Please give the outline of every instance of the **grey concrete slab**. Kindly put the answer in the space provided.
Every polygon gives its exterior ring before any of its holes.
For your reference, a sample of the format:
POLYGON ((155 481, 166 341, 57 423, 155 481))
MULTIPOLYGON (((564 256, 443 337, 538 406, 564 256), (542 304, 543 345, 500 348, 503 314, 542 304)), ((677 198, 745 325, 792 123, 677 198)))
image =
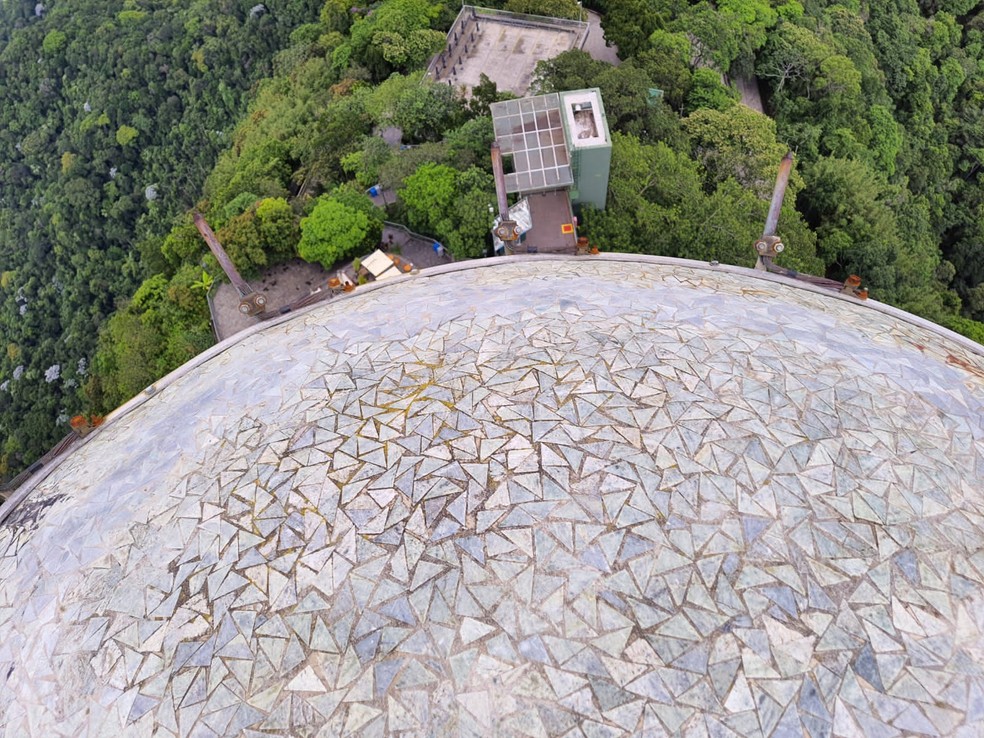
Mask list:
MULTIPOLYGON (((326 281, 332 275, 320 265, 306 262, 299 258, 269 268, 257 279, 250 281, 250 286, 267 296, 267 311, 274 311, 310 294, 326 281)), ((212 320, 217 337, 220 341, 260 322, 260 318, 244 315, 239 312, 239 295, 231 283, 223 283, 217 287, 212 300, 212 320)))
POLYGON ((747 107, 764 114, 764 108, 757 79, 754 76, 750 77, 739 77, 734 80, 736 86, 741 96, 741 103, 747 107))
MULTIPOLYGON (((556 190, 548 192, 536 193, 528 196, 533 222, 533 228, 526 236, 526 244, 536 247, 538 253, 563 253, 574 254, 576 249, 576 236, 573 229, 573 216, 567 190, 556 190), (570 229, 565 234, 565 228, 570 229)), ((517 252, 522 253, 523 249, 521 245, 517 252)))
POLYGON ((589 25, 589 29, 585 40, 582 46, 583 50, 596 60, 603 61, 618 66, 621 62, 618 56, 618 47, 613 44, 609 45, 605 37, 601 24, 601 16, 593 11, 586 11, 589 25))
POLYGON ((553 58, 580 44, 582 28, 568 29, 528 23, 506 22, 483 16, 462 26, 461 33, 449 39, 449 46, 445 53, 446 62, 443 69, 441 64, 432 65, 432 78, 439 82, 451 84, 456 87, 464 86, 469 91, 480 82, 480 77, 484 72, 500 89, 522 96, 529 91, 536 65, 539 61, 553 58))

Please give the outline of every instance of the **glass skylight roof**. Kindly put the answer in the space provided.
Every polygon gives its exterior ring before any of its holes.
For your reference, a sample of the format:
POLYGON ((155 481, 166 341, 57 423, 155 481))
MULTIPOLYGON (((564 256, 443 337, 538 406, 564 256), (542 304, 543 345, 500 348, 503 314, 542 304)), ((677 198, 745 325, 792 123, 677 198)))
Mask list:
POLYGON ((574 184, 561 115, 559 94, 550 94, 540 96, 500 102, 491 105, 495 135, 503 154, 513 156, 514 172, 506 174, 506 192, 530 192, 562 188, 574 184))

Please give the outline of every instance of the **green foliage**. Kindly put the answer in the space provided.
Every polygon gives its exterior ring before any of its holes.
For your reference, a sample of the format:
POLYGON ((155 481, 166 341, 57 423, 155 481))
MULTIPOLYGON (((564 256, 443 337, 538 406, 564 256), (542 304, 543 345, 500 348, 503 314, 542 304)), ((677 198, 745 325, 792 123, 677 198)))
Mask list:
POLYGON ((980 344, 984 345, 984 323, 957 315, 945 315, 940 322, 947 328, 964 336, 980 344))
POLYGON ((592 87, 596 77, 609 68, 608 64, 592 59, 590 55, 578 49, 573 49, 562 53, 552 59, 539 61, 536 66, 532 84, 533 90, 538 94, 586 88, 592 87))
POLYGON ((349 188, 340 188, 330 195, 320 197, 310 215, 301 221, 301 238, 298 249, 301 257, 308 261, 317 261, 327 268, 356 254, 370 249, 378 243, 381 230, 381 222, 373 218, 370 210, 361 201, 369 202, 369 208, 374 206, 365 196, 349 188))
POLYGON ((121 10, 116 17, 121 23, 128 24, 134 24, 144 20, 148 16, 148 12, 137 10, 121 10))
POLYGON ((444 213, 444 217, 435 226, 436 235, 457 259, 478 258, 486 255, 491 223, 487 206, 494 201, 495 194, 493 178, 490 174, 474 167, 459 172, 455 183, 456 193, 454 208, 444 213))
POLYGON ((110 317, 100 334, 93 364, 94 373, 86 387, 89 402, 98 410, 112 409, 139 392, 164 374, 190 359, 209 345, 212 339, 207 306, 204 296, 192 288, 198 273, 192 265, 184 265, 171 280, 159 273, 142 283, 127 306, 110 317))
POLYGON ((900 127, 886 106, 878 105, 873 105, 869 110, 868 116, 871 128, 871 139, 869 145, 871 156, 876 166, 887 174, 892 175, 896 170, 896 160, 903 144, 902 133, 900 127))
POLYGON ((403 90, 396 101, 393 111, 393 122, 403 130, 404 140, 414 143, 440 140, 444 131, 454 127, 461 122, 464 112, 464 106, 452 88, 445 85, 426 82, 403 90))
POLYGON ((483 72, 480 76, 479 84, 472 87, 467 106, 469 114, 476 117, 486 117, 491 115, 490 105, 496 102, 514 97, 511 92, 500 93, 496 83, 483 72))
POLYGON ((420 230, 433 232, 435 224, 452 205, 455 197, 457 172, 449 166, 437 164, 424 164, 404 180, 399 196, 407 210, 407 214, 411 227, 420 230))
POLYGON ((485 255, 486 239, 491 227, 491 218, 488 213, 488 204, 495 202, 494 182, 490 174, 474 166, 461 172, 442 164, 426 163, 405 179, 398 196, 405 207, 411 227, 436 237, 458 258, 471 258, 485 255))
POLYGON ((603 103, 610 126, 635 135, 643 135, 655 125, 653 120, 659 113, 659 105, 654 103, 650 97, 650 91, 653 87, 653 81, 646 70, 629 61, 617 67, 607 66, 592 81, 601 91, 603 103))
POLYGON ((818 253, 828 266, 828 273, 839 280, 853 274, 864 275, 865 282, 877 290, 894 290, 896 284, 895 261, 899 236, 897 218, 888 204, 886 187, 866 164, 857 160, 826 158, 816 161, 807 174, 807 185, 800 197, 800 203, 808 221, 818 234, 818 253))
POLYGON ((649 48, 635 57, 633 61, 645 70, 655 85, 664 91, 664 98, 675 110, 681 108, 690 88, 692 75, 690 64, 692 53, 691 43, 687 35, 681 32, 674 33, 662 30, 655 30, 649 38, 649 48))
POLYGON ((267 140, 243 148, 239 156, 234 158, 227 153, 206 184, 206 193, 211 197, 214 208, 222 207, 224 211, 229 203, 236 202, 244 193, 255 198, 255 193, 265 196, 279 197, 286 194, 288 182, 291 174, 290 151, 288 144, 277 140, 267 140))
POLYGON ((698 65, 712 65, 720 71, 726 73, 730 70, 733 62, 741 55, 743 38, 740 20, 733 14, 718 13, 710 3, 705 0, 690 7, 674 26, 672 30, 685 31, 693 35, 695 56, 698 65))
POLYGON ((293 210, 284 198, 265 198, 231 219, 215 234, 241 274, 249 276, 256 274, 265 267, 292 258, 298 238, 293 210))
POLYGON ((804 6, 797 0, 790 0, 780 5, 776 6, 776 11, 779 18, 787 20, 795 20, 803 17, 804 13, 804 6))
MULTIPOLYGON (((715 184, 710 192, 706 191, 700 167, 684 152, 676 152, 661 142, 654 145, 644 144, 634 137, 615 133, 613 137, 613 158, 607 207, 603 212, 588 210, 583 217, 585 234, 604 249, 708 260, 751 266, 755 259, 750 246, 759 235, 768 204, 730 178, 715 184)), ((814 256, 814 238, 792 208, 784 208, 780 221, 790 249, 784 256, 784 263, 793 268, 816 271, 820 266, 814 256)))
POLYGON ((207 292, 214 281, 208 272, 191 264, 183 264, 167 284, 165 295, 168 301, 173 304, 188 318, 196 318, 201 322, 208 322, 209 316, 206 298, 203 292, 207 292))
POLYGON ((209 292, 213 286, 215 281, 211 274, 206 270, 202 268, 201 277, 192 283, 192 288, 199 290, 205 293, 209 292))
POLYGON ((231 218, 241 214, 258 200, 257 196, 250 192, 243 192, 235 197, 226 204, 223 209, 223 213, 226 218, 231 218))
MULTIPOLYGON (((315 122, 311 124, 297 140, 297 151, 300 168, 294 172, 294 181, 304 181, 304 188, 315 188, 339 181, 345 176, 341 163, 344 157, 357 149, 363 138, 372 132, 372 120, 367 109, 367 94, 356 88, 354 93, 334 97, 315 122)), ((284 99, 285 104, 290 104, 290 99, 284 99)))
POLYGON ((465 170, 472 166, 478 166, 491 172, 490 148, 494 137, 494 132, 491 117, 481 116, 467 121, 456 129, 445 134, 445 139, 448 161, 458 170, 465 170))
POLYGON ((663 27, 666 21, 671 3, 664 0, 606 0, 603 7, 602 26, 606 40, 610 43, 618 47, 620 58, 625 59, 633 57, 646 49, 648 40, 653 32, 663 27))
POLYGON ((452 164, 447 144, 442 143, 426 143, 403 150, 388 159, 385 164, 381 165, 379 172, 379 182, 386 189, 395 189, 401 187, 405 179, 416 171, 421 165, 431 163, 452 164))
MULTIPOLYGON (((776 127, 771 119, 744 106, 736 105, 723 110, 699 109, 683 120, 684 129, 691 138, 694 156, 702 164, 708 188, 731 177, 762 199, 770 198, 779 162, 788 150, 776 139, 776 127)), ((794 194, 800 185, 795 175, 790 181, 790 194, 794 194)))
POLYGON ((569 19, 579 19, 581 10, 576 0, 508 0, 504 9, 510 12, 569 19))
POLYGON ((842 55, 833 55, 820 62, 819 73, 814 81, 819 94, 840 100, 857 98, 861 91, 861 76, 851 60, 847 57, 842 55))
POLYGON ((7 473, 13 474, 44 452, 67 431, 55 418, 110 407, 209 343, 211 337, 201 293, 196 293, 194 312, 181 284, 141 296, 143 306, 154 304, 150 324, 143 323, 148 312, 132 303, 112 327, 106 321, 144 279, 160 273, 168 286, 187 258, 196 268, 205 248, 200 238, 172 237, 167 257, 161 247, 175 217, 192 205, 218 153, 230 145, 229 134, 255 82, 272 72, 272 59, 297 24, 317 17, 320 3, 310 0, 274 0, 269 15, 251 20, 246 12, 199 3, 126 4, 104 0, 76 0, 68 4, 49 4, 42 20, 23 18, 24 4, 0 3, 0 222, 1 269, 12 274, 0 297, 0 344, 21 347, 17 365, 7 353, 0 354, 0 378, 10 378, 16 366, 23 365, 23 377, 0 396, 0 423, 7 473), (100 328, 107 331, 102 365, 124 374, 145 371, 147 376, 120 381, 97 372, 95 359, 100 328), (59 378, 46 382, 45 371, 54 364, 62 367, 59 378), (144 196, 150 185, 156 186, 156 200, 144 196), (130 337, 134 353, 123 357, 130 337))
POLYGON ((341 33, 347 33, 351 25, 352 19, 352 13, 349 11, 352 6, 350 0, 326 0, 322 7, 320 15, 321 25, 329 30, 341 33))
POLYGON ((440 17, 441 7, 426 0, 390 0, 369 14, 358 17, 351 26, 351 36, 349 44, 337 50, 339 65, 344 56, 346 65, 353 62, 366 66, 376 81, 384 79, 395 71, 404 72, 423 66, 431 56, 442 48, 445 42, 444 34, 430 27, 440 17))
POLYGON ((118 406, 144 389, 158 378, 157 357, 162 337, 154 326, 142 320, 140 315, 124 311, 115 314, 109 319, 101 333, 94 367, 99 377, 98 384, 89 388, 90 396, 97 395, 100 407, 111 408, 118 406))
POLYGON ((299 228, 293 211, 285 198, 266 198, 255 205, 257 227, 259 238, 271 262, 278 262, 294 257, 299 237, 299 228))
POLYGON ((745 54, 748 62, 751 62, 753 53, 762 47, 767 39, 767 35, 778 20, 778 14, 771 6, 768 0, 720 0, 717 4, 719 13, 723 16, 732 18, 735 26, 740 29, 741 39, 741 46, 740 53, 745 54))
POLYGON ((701 108, 723 111, 735 105, 738 97, 736 92, 723 84, 718 73, 706 68, 701 68, 694 71, 687 97, 685 111, 690 113, 701 108))
POLYGON ((359 185, 364 188, 368 188, 378 183, 381 166, 385 164, 392 156, 392 150, 384 140, 377 136, 366 136, 360 149, 342 158, 341 164, 346 173, 354 177, 359 185))
POLYGON ((331 198, 345 205, 366 215, 369 220, 370 229, 368 242, 370 246, 379 240, 381 234, 383 219, 383 212, 376 207, 367 195, 352 183, 345 183, 334 188, 329 194, 331 198))
POLYGON ((67 40, 67 36, 64 32, 57 30, 50 30, 44 37, 42 44, 42 49, 45 54, 50 55, 54 55, 64 47, 67 40))
POLYGON ((394 73, 367 92, 364 98, 364 105, 365 111, 371 118, 373 122, 379 125, 393 125, 394 114, 399 100, 405 93, 411 93, 416 88, 420 86, 422 75, 418 74, 403 75, 398 73, 394 73))
POLYGON ((207 246, 194 225, 190 213, 178 222, 162 241, 160 248, 162 258, 172 269, 185 262, 197 262, 200 256, 207 252, 207 246))

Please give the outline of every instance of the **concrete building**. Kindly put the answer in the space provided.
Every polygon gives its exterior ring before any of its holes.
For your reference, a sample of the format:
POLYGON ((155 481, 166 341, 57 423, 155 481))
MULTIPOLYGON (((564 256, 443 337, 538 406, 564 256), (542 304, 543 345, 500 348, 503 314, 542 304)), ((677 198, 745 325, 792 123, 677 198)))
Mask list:
POLYGON ((586 204, 603 210, 606 203, 611 160, 611 139, 600 91, 595 88, 522 98, 495 103, 491 107, 495 139, 500 148, 505 168, 504 185, 506 193, 528 200, 532 227, 518 242, 496 243, 506 253, 574 253, 577 238, 573 207, 586 204))
POLYGON ((612 150, 611 137, 600 91, 596 88, 560 93, 560 98, 573 178, 573 183, 570 193, 573 206, 587 204, 601 210, 605 209, 608 188, 612 150))

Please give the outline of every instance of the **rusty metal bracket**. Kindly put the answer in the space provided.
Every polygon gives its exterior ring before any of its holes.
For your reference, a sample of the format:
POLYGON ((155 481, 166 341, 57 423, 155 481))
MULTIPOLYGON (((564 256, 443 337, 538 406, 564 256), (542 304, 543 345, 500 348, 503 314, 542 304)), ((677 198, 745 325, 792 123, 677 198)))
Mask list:
POLYGON ((851 295, 865 301, 868 297, 868 290, 861 287, 862 281, 860 277, 856 275, 850 275, 845 281, 840 291, 841 294, 851 295))
POLYGON ((784 251, 785 246, 779 237, 774 235, 763 236, 763 237, 756 241, 754 246, 760 259, 765 257, 770 258, 774 258, 784 251))

